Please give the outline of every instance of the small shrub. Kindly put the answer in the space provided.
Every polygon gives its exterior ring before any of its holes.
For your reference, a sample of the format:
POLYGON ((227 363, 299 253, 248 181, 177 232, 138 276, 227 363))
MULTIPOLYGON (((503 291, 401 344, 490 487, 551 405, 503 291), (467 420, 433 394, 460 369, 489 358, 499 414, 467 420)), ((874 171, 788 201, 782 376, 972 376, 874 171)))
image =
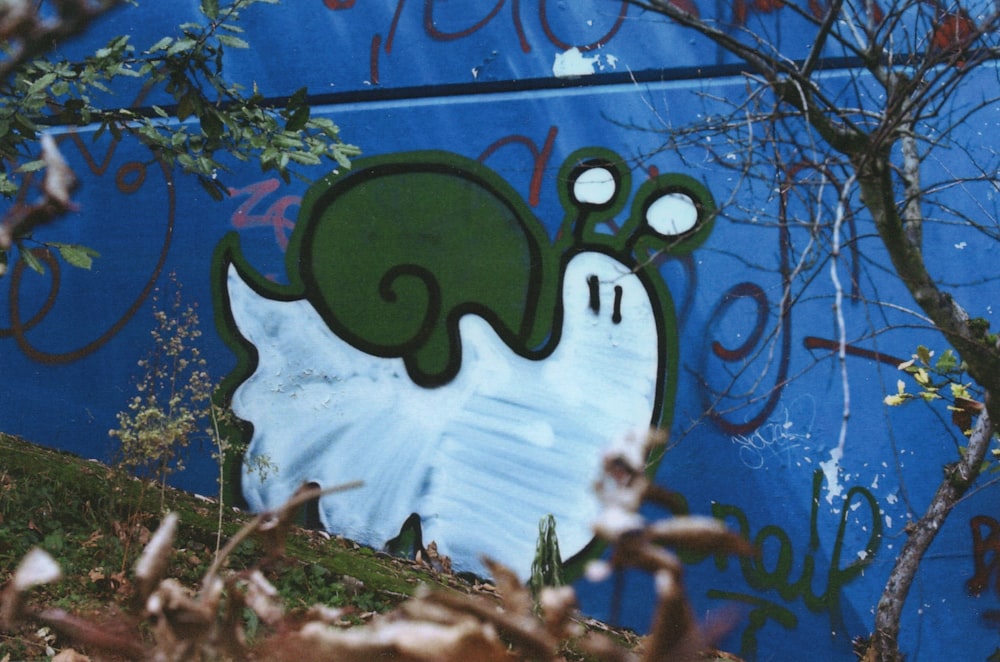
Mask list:
POLYGON ((118 428, 110 431, 110 435, 119 440, 117 465, 141 478, 159 485, 162 511, 167 478, 172 472, 184 470, 183 452, 197 435, 211 436, 211 397, 215 387, 206 370, 206 362, 195 344, 201 334, 195 305, 183 305, 180 285, 172 275, 170 281, 174 291, 166 308, 162 307, 160 290, 153 298, 153 316, 156 324, 150 333, 154 344, 148 356, 137 363, 143 372, 137 384, 137 393, 128 404, 127 411, 118 413, 118 428))

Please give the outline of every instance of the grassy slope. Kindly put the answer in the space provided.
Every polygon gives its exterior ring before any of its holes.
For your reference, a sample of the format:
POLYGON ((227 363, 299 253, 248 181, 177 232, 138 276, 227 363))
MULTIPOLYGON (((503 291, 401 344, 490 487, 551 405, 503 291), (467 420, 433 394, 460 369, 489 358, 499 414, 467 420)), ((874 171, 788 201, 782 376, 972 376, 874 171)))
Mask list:
MULTIPOLYGON (((7 581, 20 559, 33 546, 40 546, 59 560, 65 579, 33 594, 36 601, 80 613, 96 613, 124 603, 129 598, 132 565, 148 536, 159 525, 160 493, 95 462, 37 446, 0 432, 0 585, 7 581)), ((389 610, 412 594, 421 583, 469 593, 476 588, 454 577, 435 573, 406 560, 390 557, 341 539, 330 539, 317 531, 297 530, 288 537, 286 558, 267 569, 268 579, 277 586, 291 610, 317 603, 354 608, 360 620, 368 612, 389 610)), ((179 513, 181 524, 170 575, 194 587, 214 557, 219 504, 183 492, 167 490, 166 507, 179 513)), ((13 660, 45 654, 42 639, 34 632, 0 634, 0 661, 8 653, 13 660)), ((231 567, 250 566, 260 560, 261 547, 252 540, 243 543, 231 560, 231 567)), ((224 512, 223 542, 252 517, 227 508, 224 512)))
MULTIPOLYGON (((33 546, 42 547, 58 560, 65 576, 61 581, 32 591, 31 602, 114 623, 115 615, 128 610, 133 564, 160 519, 160 493, 100 463, 41 447, 0 432, 0 586, 6 583, 24 554, 33 546)), ((365 622, 373 613, 389 611, 413 595, 420 586, 498 598, 490 585, 470 584, 457 577, 429 570, 426 566, 376 552, 343 539, 334 539, 315 531, 296 529, 287 537, 285 558, 264 568, 268 580, 278 588, 289 611, 302 610, 315 603, 347 608, 356 623, 365 622)), ((218 526, 218 503, 175 490, 167 490, 166 507, 180 514, 180 525, 169 575, 194 589, 214 557, 218 526)), ((47 644, 56 650, 67 643, 36 627, 25 627, 15 632, 0 632, 0 660, 45 659, 47 644)), ((243 543, 230 558, 229 567, 239 569, 259 564, 264 548, 251 539, 243 543)), ((225 508, 221 540, 231 537, 253 516, 225 508)), ((640 641, 635 635, 586 619, 586 628, 608 634, 630 649, 640 641)), ((726 653, 707 651, 698 659, 708 661, 738 660, 726 653)), ((566 649, 566 660, 583 659, 566 649)))

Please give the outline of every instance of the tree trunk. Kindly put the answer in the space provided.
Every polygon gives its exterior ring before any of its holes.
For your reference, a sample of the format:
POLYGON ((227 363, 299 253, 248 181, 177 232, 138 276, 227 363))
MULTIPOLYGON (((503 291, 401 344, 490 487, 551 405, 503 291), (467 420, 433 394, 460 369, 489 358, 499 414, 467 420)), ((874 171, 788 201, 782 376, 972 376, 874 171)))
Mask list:
POLYGON ((925 513, 917 523, 908 527, 909 536, 893 567, 877 607, 874 632, 864 658, 865 662, 897 662, 903 659, 898 643, 902 610, 922 559, 952 509, 978 476, 993 434, 993 426, 989 413, 984 409, 977 422, 964 455, 958 463, 946 467, 945 478, 939 486, 925 513))

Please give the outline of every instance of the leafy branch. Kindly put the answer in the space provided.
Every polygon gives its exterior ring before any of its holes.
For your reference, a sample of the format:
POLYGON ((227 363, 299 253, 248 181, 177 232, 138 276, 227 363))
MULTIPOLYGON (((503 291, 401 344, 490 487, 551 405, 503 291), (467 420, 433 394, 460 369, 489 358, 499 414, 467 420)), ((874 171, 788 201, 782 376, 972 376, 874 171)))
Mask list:
MULTIPOLYGON (((30 185, 33 173, 52 166, 51 150, 37 154, 47 126, 95 127, 94 140, 107 133, 116 141, 130 135, 148 149, 151 156, 194 176, 214 200, 229 194, 220 174, 227 172, 226 158, 257 162, 263 171, 275 171, 287 183, 303 169, 328 162, 346 169, 360 149, 342 141, 338 126, 328 118, 312 116, 306 87, 281 101, 267 100, 254 85, 250 90, 227 79, 223 65, 226 51, 250 48, 239 23, 243 11, 254 4, 276 4, 278 0, 205 0, 200 4, 201 21, 182 23, 175 33, 139 51, 127 35, 118 36, 79 62, 53 57, 29 61, 27 53, 40 52, 34 41, 80 28, 101 13, 96 7, 59 16, 73 24, 60 29, 41 20, 33 10, 14 21, 14 7, 28 2, 8 3, 0 13, 0 42, 20 53, 12 43, 23 43, 23 53, 2 63, 9 66, 0 80, 0 194, 11 200, 30 185), (107 102, 127 80, 142 80, 140 101, 156 93, 165 94, 173 103, 130 108, 107 102)), ((32 229, 61 215, 70 208, 67 198, 62 206, 40 205, 29 219, 20 218, 17 204, 4 221, 8 238, 0 237, 0 260, 6 265, 11 247, 30 237, 32 229)), ((55 246, 75 266, 88 266, 95 253, 55 246)), ((82 0, 65 1, 58 6, 92 7, 82 0)), ((29 250, 17 253, 37 269, 29 250)), ((104 2, 99 6, 109 8, 118 2, 104 2)))

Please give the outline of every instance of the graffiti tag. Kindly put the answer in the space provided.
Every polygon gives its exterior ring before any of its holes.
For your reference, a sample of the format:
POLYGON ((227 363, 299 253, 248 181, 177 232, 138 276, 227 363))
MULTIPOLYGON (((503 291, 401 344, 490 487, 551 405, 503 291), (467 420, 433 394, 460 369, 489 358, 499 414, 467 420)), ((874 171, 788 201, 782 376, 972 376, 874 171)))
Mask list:
MULTIPOLYGON (((879 506, 874 496, 867 489, 857 486, 848 491, 843 504, 823 588, 819 593, 815 590, 816 558, 819 553, 819 505, 823 474, 818 469, 813 475, 809 538, 799 577, 792 579, 796 548, 787 532, 776 524, 762 526, 752 537, 749 519, 744 509, 734 505, 712 504, 712 515, 720 519, 732 521, 740 534, 749 539, 760 552, 758 556, 739 559, 741 572, 748 585, 757 593, 774 592, 785 602, 800 600, 811 612, 828 614, 833 633, 844 631, 840 600, 843 588, 856 579, 874 559, 880 545, 882 529, 879 506), (844 548, 846 535, 855 504, 867 509, 870 527, 865 545, 853 555, 854 560, 841 565, 846 556, 844 548)), ((737 601, 750 606, 749 624, 742 634, 741 655, 753 658, 757 649, 757 633, 771 619, 788 629, 796 628, 798 620, 793 612, 779 604, 754 595, 728 591, 710 590, 707 597, 737 601)), ((722 554, 714 559, 719 570, 727 568, 730 559, 722 554)))
POLYGON ((993 575, 996 574, 994 589, 1000 595, 1000 521, 985 515, 978 515, 970 519, 973 549, 974 574, 968 581, 966 585, 968 592, 975 596, 981 595, 987 588, 993 575))
POLYGON ((790 420, 789 410, 785 408, 783 418, 778 420, 772 419, 762 426, 749 434, 732 436, 731 442, 739 447, 739 458, 748 469, 759 469, 764 466, 768 457, 775 457, 787 463, 791 458, 792 451, 800 446, 811 437, 809 429, 796 430, 794 422, 790 420))

